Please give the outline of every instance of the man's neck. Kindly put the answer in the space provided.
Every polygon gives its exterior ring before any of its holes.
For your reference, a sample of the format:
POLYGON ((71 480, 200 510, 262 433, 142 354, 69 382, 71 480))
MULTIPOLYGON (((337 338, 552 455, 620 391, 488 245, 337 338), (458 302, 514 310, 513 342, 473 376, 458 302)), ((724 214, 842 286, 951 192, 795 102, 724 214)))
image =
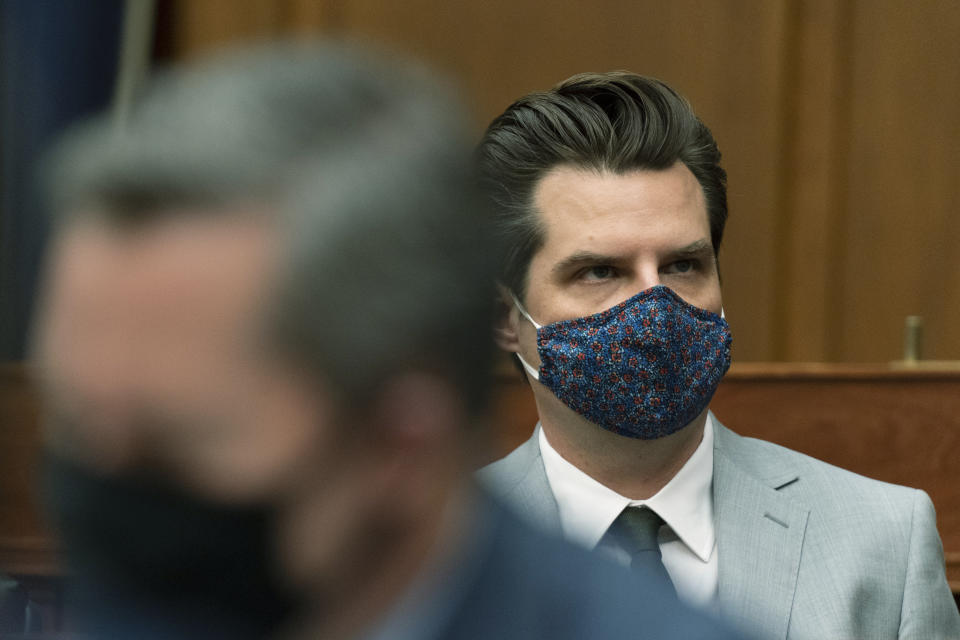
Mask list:
POLYGON ((296 640, 320 637, 337 640, 356 637, 371 633, 378 620, 394 608, 414 582, 431 577, 423 572, 435 569, 437 563, 456 554, 458 541, 468 538, 466 530, 471 525, 476 498, 466 483, 454 481, 450 483, 445 507, 420 520, 415 528, 380 533, 392 533, 364 553, 355 555, 352 563, 353 575, 343 575, 338 587, 320 592, 317 609, 308 607, 289 628, 276 636, 284 640, 296 640))
MULTIPOLYGON (((628 498, 637 500, 650 498, 662 489, 684 465, 697 448, 702 439, 707 413, 706 409, 688 425, 671 435, 652 440, 635 439, 615 434, 586 420, 563 405, 557 406, 549 400, 543 403, 538 396, 537 402, 542 427, 549 443, 563 458, 602 484, 628 498)), ((554 397, 556 403, 561 403, 554 397)))

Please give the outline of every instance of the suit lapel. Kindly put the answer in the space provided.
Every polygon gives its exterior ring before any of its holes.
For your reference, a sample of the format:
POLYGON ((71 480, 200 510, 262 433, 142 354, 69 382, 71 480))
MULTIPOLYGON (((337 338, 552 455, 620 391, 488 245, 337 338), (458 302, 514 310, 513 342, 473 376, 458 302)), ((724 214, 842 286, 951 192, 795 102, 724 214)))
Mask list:
POLYGON ((809 509, 777 490, 797 480, 797 475, 771 461, 747 459, 741 438, 715 422, 717 428, 715 444, 714 475, 714 497, 716 513, 719 571, 719 594, 721 611, 764 637, 786 639, 797 580, 809 509))
POLYGON ((498 464, 503 466, 497 471, 496 477, 490 476, 496 490, 517 512, 527 522, 552 535, 560 535, 562 531, 558 505, 549 484, 540 451, 537 428, 531 438, 498 464))

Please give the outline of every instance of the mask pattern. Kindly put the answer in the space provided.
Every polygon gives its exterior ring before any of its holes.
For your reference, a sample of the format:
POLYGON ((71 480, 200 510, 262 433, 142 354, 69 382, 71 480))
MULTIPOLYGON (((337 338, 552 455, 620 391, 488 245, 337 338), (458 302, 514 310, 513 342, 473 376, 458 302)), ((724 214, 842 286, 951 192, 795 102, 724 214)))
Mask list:
POLYGON ((695 418, 705 409, 730 365, 732 337, 726 321, 718 315, 688 304, 669 288, 658 285, 598 314, 538 327, 538 350, 541 360, 539 380, 570 408, 595 423, 617 434, 640 439, 655 439, 676 432, 695 418))

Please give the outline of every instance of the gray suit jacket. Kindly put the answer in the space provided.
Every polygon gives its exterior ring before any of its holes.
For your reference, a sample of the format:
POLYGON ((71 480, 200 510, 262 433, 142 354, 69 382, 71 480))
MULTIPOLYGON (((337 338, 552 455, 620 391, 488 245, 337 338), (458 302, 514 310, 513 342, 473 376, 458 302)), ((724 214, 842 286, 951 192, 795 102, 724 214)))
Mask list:
MULTIPOLYGON (((769 442, 739 436, 716 422, 713 492, 718 544, 720 609, 726 617, 762 638, 817 639, 960 639, 960 616, 946 581, 942 546, 936 529, 934 508, 928 496, 922 491, 871 480, 769 442)), ((532 522, 546 530, 560 534, 559 511, 548 482, 536 438, 532 438, 509 455, 479 471, 480 480, 532 522)))

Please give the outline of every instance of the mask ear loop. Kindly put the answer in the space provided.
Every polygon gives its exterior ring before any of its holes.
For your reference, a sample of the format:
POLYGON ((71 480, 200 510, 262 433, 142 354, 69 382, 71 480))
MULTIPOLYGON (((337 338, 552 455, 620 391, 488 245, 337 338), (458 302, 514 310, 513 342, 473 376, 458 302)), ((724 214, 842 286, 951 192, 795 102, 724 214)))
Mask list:
POLYGON ((515 305, 522 315, 538 330, 542 328, 542 326, 534 320, 526 310, 512 291, 511 290, 510 294, 512 298, 515 305))
MULTIPOLYGON (((513 301, 519 312, 538 330, 542 328, 542 326, 534 320, 526 310, 512 291, 511 290, 510 294, 513 301)), ((514 353, 525 370, 533 379, 539 381, 539 372, 526 362, 519 352, 514 353)))

